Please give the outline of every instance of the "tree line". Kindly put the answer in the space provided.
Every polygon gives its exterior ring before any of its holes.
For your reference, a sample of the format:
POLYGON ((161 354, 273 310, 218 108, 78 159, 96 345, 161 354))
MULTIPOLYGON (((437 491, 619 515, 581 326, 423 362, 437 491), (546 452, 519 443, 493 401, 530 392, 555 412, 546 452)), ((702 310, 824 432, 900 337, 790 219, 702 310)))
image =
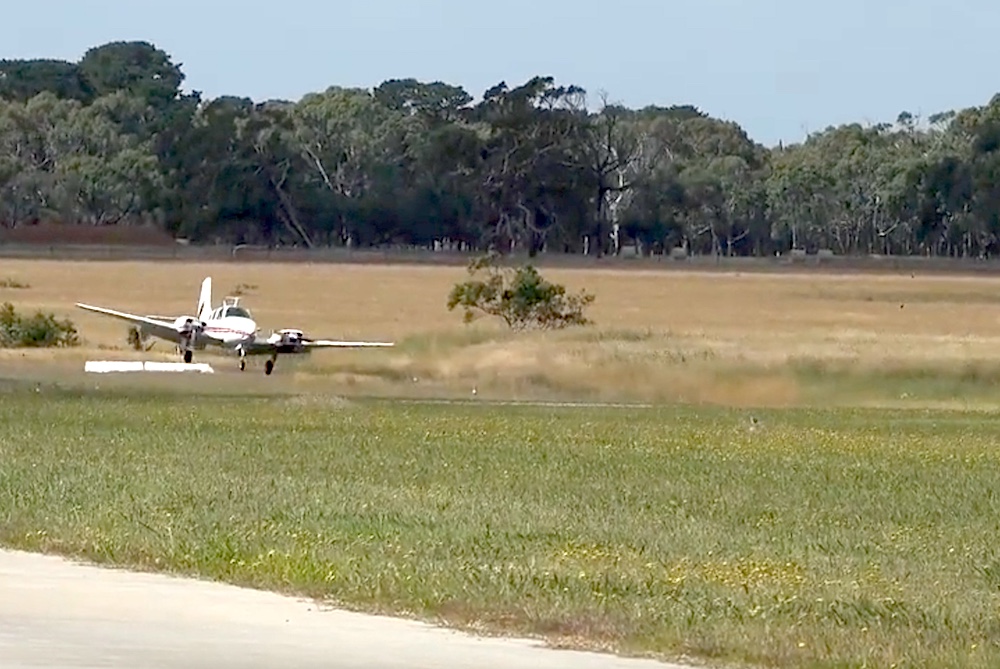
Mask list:
POLYGON ((904 111, 893 123, 840 125, 809 135, 802 143, 768 148, 753 141, 737 123, 717 119, 690 105, 633 109, 543 75, 513 86, 501 81, 476 99, 460 86, 409 79, 388 80, 371 90, 334 86, 293 101, 222 97, 211 99, 182 91, 183 71, 163 50, 142 41, 109 43, 90 49, 76 62, 47 59, 0 61, 0 226, 12 227, 44 222, 91 226, 151 224, 191 241, 306 246, 448 245, 477 250, 609 254, 634 249, 642 255, 682 249, 689 253, 754 256, 827 248, 835 253, 988 257, 1000 251, 1000 95, 981 106, 918 118, 904 111))

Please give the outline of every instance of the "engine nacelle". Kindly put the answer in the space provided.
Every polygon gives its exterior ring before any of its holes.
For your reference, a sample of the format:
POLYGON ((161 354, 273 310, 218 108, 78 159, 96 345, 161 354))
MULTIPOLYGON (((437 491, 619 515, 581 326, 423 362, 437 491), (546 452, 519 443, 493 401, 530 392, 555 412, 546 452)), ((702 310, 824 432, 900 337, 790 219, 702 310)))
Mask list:
POLYGON ((279 353, 294 352, 300 350, 305 339, 303 331, 295 329, 282 329, 275 332, 269 337, 269 341, 277 346, 279 353))
POLYGON ((180 316, 174 322, 174 328, 184 337, 189 338, 193 338, 204 331, 205 324, 199 319, 189 316, 180 316))

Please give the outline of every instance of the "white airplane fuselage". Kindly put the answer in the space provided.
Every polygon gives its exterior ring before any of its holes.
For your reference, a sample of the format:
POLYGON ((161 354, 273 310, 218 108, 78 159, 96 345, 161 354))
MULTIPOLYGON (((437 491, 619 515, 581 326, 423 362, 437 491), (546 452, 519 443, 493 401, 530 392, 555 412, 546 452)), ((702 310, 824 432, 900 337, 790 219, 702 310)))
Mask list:
POLYGON ((257 326, 254 320, 248 318, 236 316, 228 316, 218 319, 209 319, 205 321, 204 335, 215 341, 221 346, 228 348, 235 348, 242 344, 246 344, 253 341, 257 331, 257 326))

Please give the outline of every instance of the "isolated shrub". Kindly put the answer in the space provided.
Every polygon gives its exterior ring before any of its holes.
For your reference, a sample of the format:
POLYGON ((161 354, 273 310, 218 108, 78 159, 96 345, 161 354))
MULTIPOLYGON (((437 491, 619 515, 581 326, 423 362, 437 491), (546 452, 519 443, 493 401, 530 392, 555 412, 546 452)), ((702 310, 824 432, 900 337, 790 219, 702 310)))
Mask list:
POLYGON ((127 341, 130 347, 138 351, 143 351, 148 350, 146 342, 149 337, 136 326, 129 326, 127 329, 127 341))
POLYGON ((455 285, 450 292, 447 305, 450 311, 460 306, 464 309, 464 322, 471 322, 477 312, 502 318, 510 328, 519 330, 529 328, 558 329, 573 325, 585 325, 591 323, 583 314, 584 309, 594 301, 594 296, 583 291, 575 295, 568 295, 564 286, 546 281, 533 266, 529 265, 513 268, 500 266, 496 253, 491 253, 471 261, 467 271, 473 278, 468 281, 455 285), (485 274, 485 279, 476 277, 485 274))
POLYGON ((21 347, 62 347, 75 346, 79 344, 76 328, 70 320, 58 320, 53 314, 45 314, 40 311, 31 317, 24 317, 18 314, 11 303, 4 303, 0 308, 0 347, 10 348, 21 347))
POLYGON ((242 296, 254 292, 258 287, 256 284, 238 283, 230 293, 230 295, 234 296, 242 296))
POLYGON ((14 279, 8 278, 0 279, 0 288, 9 289, 24 289, 31 288, 29 284, 14 279))

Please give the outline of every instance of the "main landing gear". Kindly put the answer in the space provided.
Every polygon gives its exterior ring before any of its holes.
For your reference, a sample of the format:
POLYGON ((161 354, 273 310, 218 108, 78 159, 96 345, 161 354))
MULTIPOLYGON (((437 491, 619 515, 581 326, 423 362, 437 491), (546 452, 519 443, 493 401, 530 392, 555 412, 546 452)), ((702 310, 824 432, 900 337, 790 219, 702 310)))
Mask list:
POLYGON ((188 349, 189 350, 185 350, 183 355, 184 363, 189 364, 191 363, 193 358, 193 354, 192 350, 188 349))
MULTIPOLYGON (((277 356, 274 356, 265 361, 264 371, 265 375, 271 375, 274 369, 277 356)), ((239 368, 241 372, 246 370, 246 364, 245 353, 241 351, 240 354, 239 368)))

